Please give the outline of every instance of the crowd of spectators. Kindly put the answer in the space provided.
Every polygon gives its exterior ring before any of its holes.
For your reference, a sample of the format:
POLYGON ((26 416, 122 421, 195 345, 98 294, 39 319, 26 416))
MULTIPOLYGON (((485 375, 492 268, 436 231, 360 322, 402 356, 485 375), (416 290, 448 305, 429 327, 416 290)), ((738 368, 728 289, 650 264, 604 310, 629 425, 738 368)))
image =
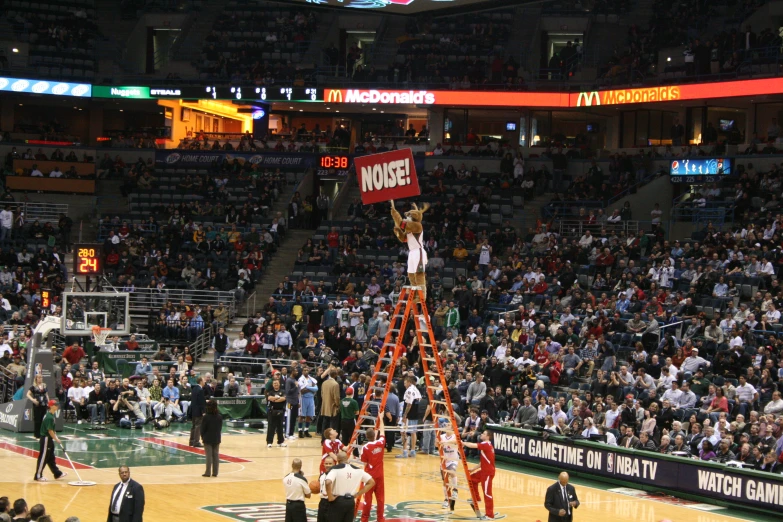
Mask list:
MULTIPOLYGON (((23 497, 12 501, 8 497, 4 496, 0 498, 0 522, 24 521, 25 522, 54 522, 55 518, 53 518, 51 514, 47 513, 46 507, 42 504, 36 504, 31 507, 23 497)), ((66 522, 80 522, 79 517, 73 516, 64 519, 66 522)))
POLYGON ((80 77, 93 74, 95 64, 93 53, 95 39, 102 35, 95 21, 94 2, 85 2, 80 5, 71 5, 66 11, 54 3, 33 4, 9 1, 5 3, 6 10, 5 16, 11 25, 18 38, 31 44, 29 60, 29 65, 53 66, 53 71, 47 67, 45 73, 66 76, 76 76, 80 77))
POLYGON ((262 1, 250 1, 228 7, 217 17, 211 33, 206 37, 201 61, 196 66, 209 78, 229 79, 233 82, 251 82, 257 85, 271 85, 282 82, 303 84, 309 72, 300 66, 301 57, 307 50, 312 36, 317 29, 317 16, 314 10, 303 10, 281 9, 282 4, 262 1))
MULTIPOLYGON (((776 463, 783 451, 783 405, 778 384, 783 374, 783 342, 779 309, 783 304, 783 293, 775 275, 781 263, 779 231, 783 218, 749 213, 736 233, 723 233, 709 226, 699 241, 667 241, 659 226, 644 235, 611 226, 610 217, 598 224, 596 214, 583 213, 591 222, 580 235, 562 237, 540 225, 521 235, 510 222, 474 233, 470 218, 502 182, 499 176, 485 176, 473 195, 468 183, 464 208, 456 200, 436 201, 425 215, 425 248, 429 252, 428 304, 453 403, 470 431, 486 422, 509 422, 518 426, 539 427, 564 435, 598 435, 609 444, 724 462, 737 459, 745 466, 779 473, 783 467, 776 463)), ((299 251, 299 264, 318 271, 315 278, 295 271, 272 296, 255 325, 271 317, 286 324, 294 339, 281 348, 270 338, 277 357, 309 361, 339 360, 343 385, 366 381, 382 350, 390 313, 405 279, 406 248, 393 237, 385 209, 366 207, 374 217, 368 222, 359 217, 352 230, 331 229, 325 237, 310 241, 299 251)), ((411 371, 423 383, 419 351, 413 333, 402 334, 407 350, 396 379, 411 371)), ((578 197, 594 196, 606 182, 595 173, 573 183, 578 197)), ((422 199, 426 199, 432 181, 443 186, 443 178, 424 176, 422 199)), ((628 172, 628 165, 609 174, 636 178, 637 166, 628 172)), ((743 191, 754 183, 747 175, 739 181, 743 191)), ((629 219, 630 208, 616 212, 620 221, 629 219)), ((451 171, 457 184, 460 170, 444 168, 442 176, 451 171)), ((757 180, 770 187, 771 177, 759 174, 757 180)), ((460 181, 469 181, 472 175, 466 169, 460 181)), ((260 336, 258 354, 266 353, 260 336)))
POLYGON ((760 34, 754 33, 749 25, 743 28, 739 25, 762 4, 764 0, 748 0, 732 4, 726 13, 720 15, 717 5, 696 1, 686 1, 660 0, 654 7, 652 17, 646 27, 634 23, 628 30, 627 41, 624 49, 616 49, 601 74, 606 79, 635 81, 666 72, 675 72, 684 68, 677 65, 668 66, 662 71, 656 71, 659 49, 675 46, 685 46, 684 56, 685 62, 684 72, 689 75, 706 76, 733 72, 743 63, 765 63, 769 59, 776 61, 779 54, 780 36, 767 28, 760 34), (723 20, 723 26, 733 27, 724 30, 715 20, 723 20))
POLYGON ((499 10, 491 12, 435 18, 425 16, 409 20, 406 28, 407 34, 398 47, 396 61, 386 73, 387 79, 396 83, 409 81, 445 85, 454 90, 475 88, 488 85, 495 87, 502 85, 509 89, 524 89, 524 81, 519 74, 520 68, 512 56, 503 61, 504 50, 512 31, 513 12, 499 10))

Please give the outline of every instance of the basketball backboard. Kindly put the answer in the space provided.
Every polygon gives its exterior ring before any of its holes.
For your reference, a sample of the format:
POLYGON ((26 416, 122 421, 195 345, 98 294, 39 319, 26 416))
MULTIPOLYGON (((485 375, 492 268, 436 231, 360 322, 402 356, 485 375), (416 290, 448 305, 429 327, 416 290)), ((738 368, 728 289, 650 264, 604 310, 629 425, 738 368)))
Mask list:
POLYGON ((129 293, 121 292, 63 292, 63 299, 61 325, 61 334, 67 336, 92 336, 92 326, 98 326, 111 329, 110 335, 125 335, 130 333, 129 300, 129 293))

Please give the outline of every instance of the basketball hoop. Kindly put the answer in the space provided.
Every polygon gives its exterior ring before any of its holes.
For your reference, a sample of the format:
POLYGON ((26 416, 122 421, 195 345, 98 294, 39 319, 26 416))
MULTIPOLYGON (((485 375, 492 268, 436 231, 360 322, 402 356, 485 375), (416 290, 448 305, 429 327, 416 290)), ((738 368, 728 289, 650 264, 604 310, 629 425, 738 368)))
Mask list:
POLYGON ((105 345, 106 340, 109 335, 111 331, 111 328, 104 328, 96 325, 92 327, 92 332, 94 340, 96 346, 101 346, 105 345))

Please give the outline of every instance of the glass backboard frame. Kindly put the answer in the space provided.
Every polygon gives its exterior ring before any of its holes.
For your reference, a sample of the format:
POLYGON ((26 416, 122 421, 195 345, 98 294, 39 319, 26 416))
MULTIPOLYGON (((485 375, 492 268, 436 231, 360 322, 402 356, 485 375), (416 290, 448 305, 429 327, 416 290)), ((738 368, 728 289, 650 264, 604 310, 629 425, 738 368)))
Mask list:
POLYGON ((97 325, 104 327, 111 327, 110 336, 130 334, 131 329, 130 318, 130 294, 126 292, 63 292, 61 324, 61 334, 65 336, 92 336, 92 326, 97 325), (98 303, 97 306, 91 306, 89 310, 75 309, 80 317, 73 317, 73 306, 81 307, 78 301, 92 300, 98 303), (116 312, 122 314, 121 308, 124 308, 124 316, 115 318, 109 302, 116 302, 120 309, 116 312))

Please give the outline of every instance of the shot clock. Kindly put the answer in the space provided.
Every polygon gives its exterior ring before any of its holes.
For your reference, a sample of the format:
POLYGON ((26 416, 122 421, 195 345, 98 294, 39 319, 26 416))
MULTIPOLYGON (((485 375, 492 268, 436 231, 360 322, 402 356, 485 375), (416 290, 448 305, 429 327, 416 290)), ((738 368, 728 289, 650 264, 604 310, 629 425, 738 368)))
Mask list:
POLYGON ((101 250, 103 245, 97 244, 76 244, 73 251, 74 255, 74 266, 73 270, 76 275, 88 275, 101 274, 103 270, 103 262, 101 250))

